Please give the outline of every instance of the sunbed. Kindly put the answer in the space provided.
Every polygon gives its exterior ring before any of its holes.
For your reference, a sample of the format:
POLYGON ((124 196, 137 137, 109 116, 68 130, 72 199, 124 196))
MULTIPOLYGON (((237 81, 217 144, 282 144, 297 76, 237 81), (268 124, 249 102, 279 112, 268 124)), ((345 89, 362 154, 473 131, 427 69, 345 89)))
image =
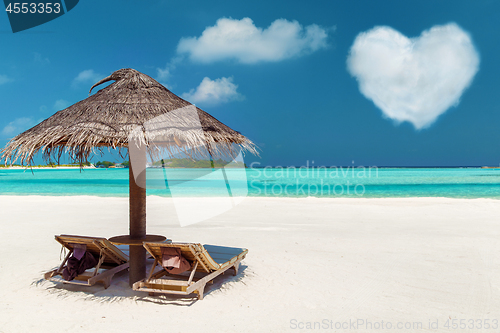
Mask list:
POLYGON ((216 277, 231 268, 234 268, 234 276, 238 273, 239 264, 245 257, 248 252, 248 249, 208 245, 203 245, 195 243, 155 243, 145 242, 144 246, 154 259, 154 263, 146 279, 144 279, 133 284, 133 290, 148 292, 151 294, 160 293, 187 295, 197 292, 199 301, 203 299, 204 290, 206 283, 210 282, 216 277), (169 274, 166 269, 161 266, 162 258, 162 247, 179 248, 182 256, 190 262, 191 266, 191 270, 186 273, 190 274, 179 275, 169 274), (195 276, 196 272, 200 273, 201 277, 195 276), (158 265, 161 269, 155 272, 158 265))
POLYGON ((45 273, 44 278, 51 281, 90 286, 94 285, 98 282, 102 282, 105 288, 109 287, 112 277, 117 273, 129 267, 129 257, 105 238, 68 235, 55 236, 55 238, 61 245, 69 251, 59 268, 53 270, 45 273), (78 275, 75 279, 68 281, 62 278, 64 267, 74 250, 75 244, 86 245, 86 251, 90 252, 98 261, 97 265, 94 268, 86 270, 83 274, 78 275))

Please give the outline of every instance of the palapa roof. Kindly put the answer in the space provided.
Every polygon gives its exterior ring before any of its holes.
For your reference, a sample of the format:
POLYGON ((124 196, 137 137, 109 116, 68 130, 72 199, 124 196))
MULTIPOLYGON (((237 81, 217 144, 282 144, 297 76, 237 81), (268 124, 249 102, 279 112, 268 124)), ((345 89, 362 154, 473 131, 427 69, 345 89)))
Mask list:
POLYGON ((241 149, 257 154, 255 146, 249 139, 220 122, 209 114, 176 95, 152 78, 133 69, 120 69, 93 85, 90 91, 97 86, 113 79, 113 83, 85 99, 57 113, 30 129, 14 137, 1 152, 5 162, 20 160, 22 164, 31 164, 34 155, 41 150, 45 159, 49 160, 53 157, 59 158, 64 152, 68 152, 73 160, 83 162, 96 150, 100 151, 101 147, 126 148, 131 140, 138 145, 144 144, 150 148, 164 147, 171 153, 182 153, 188 150, 198 156, 207 156, 207 152, 214 157, 233 156, 241 149))

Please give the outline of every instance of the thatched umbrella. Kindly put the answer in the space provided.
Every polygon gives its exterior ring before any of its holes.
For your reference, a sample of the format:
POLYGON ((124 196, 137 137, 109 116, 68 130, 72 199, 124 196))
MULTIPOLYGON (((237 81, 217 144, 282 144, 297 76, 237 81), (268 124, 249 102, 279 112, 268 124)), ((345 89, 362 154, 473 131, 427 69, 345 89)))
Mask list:
MULTIPOLYGON (((144 148, 148 147, 150 153, 160 146, 171 152, 184 152, 197 155, 214 157, 233 156, 241 149, 256 154, 255 145, 247 138, 223 124, 202 110, 172 93, 162 85, 150 77, 133 69, 120 69, 92 86, 90 90, 103 83, 114 80, 112 84, 83 100, 57 113, 30 129, 14 137, 1 152, 2 158, 13 163, 18 159, 23 164, 32 165, 34 155, 41 151, 45 159, 58 158, 66 151, 73 160, 82 163, 87 161, 90 155, 106 147, 122 150, 134 146, 136 151, 144 151, 141 163, 145 164, 146 157, 144 148), (193 109, 200 128, 192 126, 193 120, 180 119, 184 114, 192 116, 193 112, 179 113, 178 110, 193 109), (177 124, 169 126, 172 121, 177 124)), ((135 170, 135 180, 131 159, 129 171, 129 186, 130 238, 139 240, 146 238, 146 203, 145 172, 135 170)), ((145 277, 145 253, 142 246, 130 246, 130 284, 145 277)))

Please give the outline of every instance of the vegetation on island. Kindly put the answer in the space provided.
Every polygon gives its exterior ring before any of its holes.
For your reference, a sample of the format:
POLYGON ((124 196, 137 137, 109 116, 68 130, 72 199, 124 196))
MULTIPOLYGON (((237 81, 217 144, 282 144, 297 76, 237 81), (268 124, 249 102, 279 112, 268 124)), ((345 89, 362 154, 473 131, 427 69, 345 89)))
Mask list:
POLYGON ((153 162, 153 167, 179 168, 220 168, 224 167, 239 168, 244 168, 247 166, 242 162, 233 162, 229 163, 221 159, 213 161, 207 160, 197 160, 186 158, 180 159, 167 159, 153 162))
POLYGON ((107 161, 97 161, 99 162, 95 163, 95 167, 100 168, 106 168, 115 167, 115 163, 107 161))
MULTIPOLYGON (((46 168, 67 167, 80 167, 80 163, 66 164, 58 164, 54 162, 49 162, 49 163, 42 165, 41 164, 35 165, 28 165, 14 164, 10 164, 4 165, 6 164, 0 164, 0 168, 18 167, 21 168, 46 168)), ((92 165, 90 162, 85 162, 81 164, 83 165, 81 166, 88 167, 92 165)))
MULTIPOLYGON (((208 160, 198 160, 186 158, 166 159, 154 162, 152 167, 161 168, 161 167, 170 168, 223 168, 221 167, 230 168, 246 168, 247 166, 242 162, 228 162, 221 159, 212 161, 208 160)), ((129 168, 129 161, 123 161, 122 163, 118 163, 107 161, 99 161, 94 164, 87 162, 80 164, 79 163, 65 164, 57 164, 54 162, 50 162, 45 165, 39 165, 25 166, 17 164, 9 165, 0 165, 1 168, 8 167, 23 167, 44 168, 71 167, 78 168, 82 166, 84 167, 107 168, 129 168)))

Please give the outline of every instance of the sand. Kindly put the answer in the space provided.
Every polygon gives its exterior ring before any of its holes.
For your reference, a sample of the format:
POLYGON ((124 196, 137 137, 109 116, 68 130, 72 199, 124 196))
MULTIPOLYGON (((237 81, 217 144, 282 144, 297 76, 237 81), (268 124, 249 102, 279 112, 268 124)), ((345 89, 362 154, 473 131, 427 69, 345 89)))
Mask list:
POLYGON ((129 289, 126 273, 116 277, 107 291, 99 284, 92 287, 61 285, 42 280, 43 273, 59 264, 60 246, 52 237, 58 233, 109 237, 128 233, 128 198, 12 196, 0 196, 1 221, 0 226, 0 332, 254 332, 327 331, 335 332, 412 331, 446 332, 455 331, 478 331, 479 323, 492 325, 500 319, 500 201, 485 199, 410 198, 390 199, 247 198, 234 209, 201 223, 181 228, 177 222, 171 199, 148 197, 148 233, 162 234, 174 240, 243 247, 250 249, 238 276, 226 275, 207 287, 204 300, 186 297, 149 296, 129 289), (475 329, 451 330, 452 319, 464 320, 475 329))

